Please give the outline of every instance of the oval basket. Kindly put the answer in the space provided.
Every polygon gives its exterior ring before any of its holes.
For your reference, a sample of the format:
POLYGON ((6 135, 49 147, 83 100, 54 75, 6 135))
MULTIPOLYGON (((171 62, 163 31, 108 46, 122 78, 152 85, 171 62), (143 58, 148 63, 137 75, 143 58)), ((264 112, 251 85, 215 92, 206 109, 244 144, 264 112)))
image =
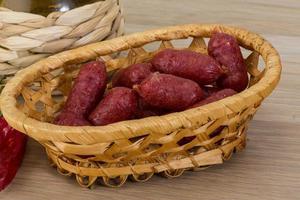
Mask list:
POLYGON ((17 12, 4 8, 0 7, 0 80, 1 87, 18 71, 46 57, 55 53, 85 45, 91 43, 113 38, 123 35, 124 31, 124 24, 123 9, 121 4, 121 0, 103 0, 95 3, 90 4, 65 12, 55 12, 51 13, 46 17, 34 14, 21 12, 17 12))
POLYGON ((258 35, 243 29, 219 25, 182 25, 143 32, 89 45, 52 56, 35 64, 28 68, 21 71, 6 85, 1 96, 1 109, 5 118, 11 126, 40 142, 46 149, 47 154, 60 173, 67 175, 75 175, 80 186, 91 187, 96 181, 112 187, 121 186, 129 176, 133 180, 141 182, 148 180, 155 173, 159 173, 166 177, 178 177, 186 170, 193 170, 202 169, 211 165, 220 164, 225 160, 229 159, 233 152, 241 150, 245 147, 247 124, 253 116, 264 98, 268 96, 278 83, 281 72, 280 57, 271 44, 258 35), (106 63, 109 72, 132 64, 149 60, 155 53, 165 48, 177 48, 173 46, 179 39, 186 44, 185 48, 200 52, 206 53, 206 44, 204 38, 208 38, 214 30, 223 31, 236 37, 241 45, 249 54, 246 59, 249 75, 251 79, 249 88, 234 96, 200 107, 167 115, 120 122, 109 125, 96 127, 77 127, 59 126, 49 123, 62 106, 70 89, 81 63, 96 59, 103 59, 106 63), (52 94, 59 90, 65 97, 59 99, 52 94), (160 43, 154 51, 145 50, 154 45, 160 43), (261 55, 264 62, 258 69, 258 60, 261 55), (110 57, 117 52, 121 52, 117 58, 110 57), (188 143, 180 144, 183 139, 188 139, 188 143))

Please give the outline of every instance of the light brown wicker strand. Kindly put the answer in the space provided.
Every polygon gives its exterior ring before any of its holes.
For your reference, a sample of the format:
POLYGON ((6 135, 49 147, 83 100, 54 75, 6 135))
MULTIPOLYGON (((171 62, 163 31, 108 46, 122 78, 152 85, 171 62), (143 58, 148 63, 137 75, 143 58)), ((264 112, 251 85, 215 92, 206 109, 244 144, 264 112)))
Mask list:
POLYGON ((51 13, 46 17, 28 13, 17 12, 7 9, 0 8, 0 76, 2 76, 2 80, 1 84, 3 85, 18 71, 52 54, 68 49, 74 48, 85 45, 89 43, 97 42, 107 38, 113 38, 123 35, 124 31, 124 25, 123 7, 120 6, 122 0, 104 0, 65 12, 55 12, 51 13))
POLYGON ((217 25, 183 25, 144 32, 90 45, 55 55, 37 63, 19 73, 7 84, 1 96, 1 108, 6 119, 10 125, 32 137, 45 146, 49 157, 63 174, 75 174, 79 184, 85 187, 90 187, 100 179, 103 184, 112 187, 117 187, 123 185, 130 174, 133 178, 142 177, 147 180, 155 173, 161 173, 167 177, 176 177, 182 174, 185 170, 198 168, 199 169, 212 165, 219 164, 230 158, 233 152, 242 150, 246 143, 246 132, 248 123, 257 110, 263 99, 269 95, 278 83, 281 71, 281 65, 279 56, 275 49, 265 40, 258 35, 239 28, 217 25), (101 57, 105 60, 109 71, 125 67, 131 63, 147 61, 158 51, 167 48, 173 48, 172 40, 193 37, 192 43, 187 47, 194 51, 202 51, 207 49, 202 37, 209 37, 212 31, 216 28, 233 35, 238 39, 241 45, 252 52, 246 60, 248 69, 251 79, 249 88, 238 94, 211 104, 177 113, 137 120, 126 121, 99 127, 72 127, 56 126, 45 121, 51 121, 60 108, 66 97, 57 102, 52 94, 60 91, 66 96, 71 87, 71 83, 78 72, 81 63, 101 57), (142 46, 157 41, 161 41, 160 49, 148 53, 142 46), (192 141, 181 146, 177 144, 183 137, 197 136, 192 141), (112 59, 111 54, 129 50, 127 56, 112 59), (263 71, 258 71, 258 62, 259 54, 264 59, 263 71), (21 95, 24 99, 24 104, 20 105, 16 98, 21 95), (50 74, 59 68, 64 68, 54 76, 50 74), (218 135, 214 132, 222 127, 218 135), (36 104, 41 104, 43 111, 36 104))

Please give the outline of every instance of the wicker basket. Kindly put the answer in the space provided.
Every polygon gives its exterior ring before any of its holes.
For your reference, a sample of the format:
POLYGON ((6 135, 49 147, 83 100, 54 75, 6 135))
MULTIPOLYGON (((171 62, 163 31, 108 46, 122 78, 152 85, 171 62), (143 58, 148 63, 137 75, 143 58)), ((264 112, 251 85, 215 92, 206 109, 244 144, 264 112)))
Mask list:
POLYGON ((124 25, 123 10, 119 0, 105 0, 90 4, 65 12, 53 12, 46 17, 29 13, 16 12, 0 7, 0 83, 2 86, 18 71, 54 53, 60 52, 64 50, 74 48, 95 42, 112 38, 123 35, 124 31, 124 25))
POLYGON ((114 187, 123 185, 129 175, 133 180, 142 182, 147 180, 155 173, 160 173, 167 177, 178 177, 186 170, 193 169, 202 169, 211 165, 220 164, 225 160, 229 159, 233 152, 241 150, 245 147, 247 124, 253 116, 264 98, 270 94, 280 80, 281 66, 279 55, 271 44, 258 35, 239 28, 217 25, 184 25, 148 31, 118 38, 90 45, 58 54, 41 61, 19 72, 4 88, 1 98, 1 108, 4 116, 11 126, 37 140, 44 146, 49 157, 60 173, 67 175, 75 175, 78 182, 81 186, 90 187, 94 183, 100 181, 106 185, 114 187), (206 45, 203 38, 210 37, 211 32, 216 29, 234 35, 238 40, 241 46, 251 52, 246 61, 251 79, 249 88, 234 96, 201 107, 157 117, 150 117, 145 119, 125 121, 105 126, 95 127, 77 127, 59 126, 49 123, 60 109, 65 100, 74 78, 78 72, 79 64, 98 58, 102 58, 106 62, 109 72, 134 63, 149 60, 156 52, 165 48, 174 48, 171 40, 184 39, 193 39, 188 48, 195 51, 206 52, 206 45), (146 51, 144 46, 157 41, 161 42, 160 47, 154 51, 146 51), (192 141, 182 146, 178 145, 178 141, 185 137, 196 136, 192 141), (54 91, 60 91, 65 97, 58 100, 52 96, 54 91), (258 64, 259 55, 264 61, 263 70, 259 71, 258 64), (109 56, 117 52, 123 52, 117 59, 109 56), (36 85, 36 89, 32 89, 32 85, 36 85), (25 101, 18 100, 19 97, 25 101), (217 135, 215 130, 219 130, 217 135))

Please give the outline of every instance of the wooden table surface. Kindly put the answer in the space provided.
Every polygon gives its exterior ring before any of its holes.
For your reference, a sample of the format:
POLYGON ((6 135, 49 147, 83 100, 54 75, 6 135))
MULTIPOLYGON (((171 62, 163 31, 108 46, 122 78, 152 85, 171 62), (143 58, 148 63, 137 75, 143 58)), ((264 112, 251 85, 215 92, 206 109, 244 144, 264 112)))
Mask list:
POLYGON ((135 183, 129 182, 119 189, 115 189, 98 186, 92 190, 80 188, 74 179, 58 175, 54 169, 49 166, 43 150, 36 142, 30 140, 23 165, 13 182, 8 189, 0 194, 0 200, 53 200, 68 199, 72 200, 83 199, 95 200, 104 199, 118 200, 125 199, 198 199, 212 200, 216 199, 263 200, 300 199, 300 71, 300 0, 273 0, 269 1, 253 0, 190 0, 186 1, 172 0, 143 0, 125 0, 127 33, 142 31, 147 29, 185 23, 222 23, 244 27, 261 34, 271 42, 279 51, 282 57, 283 71, 280 84, 270 97, 266 99, 251 124, 248 133, 249 142, 246 150, 233 156, 233 158, 222 165, 215 166, 200 172, 187 172, 179 178, 170 180, 156 177, 145 183, 135 183))

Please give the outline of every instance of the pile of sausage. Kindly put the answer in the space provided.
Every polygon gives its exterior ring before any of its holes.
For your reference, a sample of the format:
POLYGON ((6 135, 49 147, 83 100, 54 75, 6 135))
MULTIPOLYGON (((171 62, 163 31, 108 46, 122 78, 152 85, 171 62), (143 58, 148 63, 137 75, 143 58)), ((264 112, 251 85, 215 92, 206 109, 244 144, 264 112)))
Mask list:
POLYGON ((210 103, 235 94, 245 89, 248 85, 248 78, 247 69, 240 48, 236 39, 230 35, 216 32, 212 36, 208 44, 208 55, 202 54, 187 50, 182 50, 166 49, 156 54, 149 63, 139 63, 120 70, 113 76, 112 83, 113 89, 106 91, 108 79, 105 64, 100 61, 95 61, 85 64, 81 69, 63 109, 53 122, 59 125, 78 126, 93 125, 98 126, 105 125, 120 121, 147 117, 161 115, 168 113, 181 111, 210 103))

